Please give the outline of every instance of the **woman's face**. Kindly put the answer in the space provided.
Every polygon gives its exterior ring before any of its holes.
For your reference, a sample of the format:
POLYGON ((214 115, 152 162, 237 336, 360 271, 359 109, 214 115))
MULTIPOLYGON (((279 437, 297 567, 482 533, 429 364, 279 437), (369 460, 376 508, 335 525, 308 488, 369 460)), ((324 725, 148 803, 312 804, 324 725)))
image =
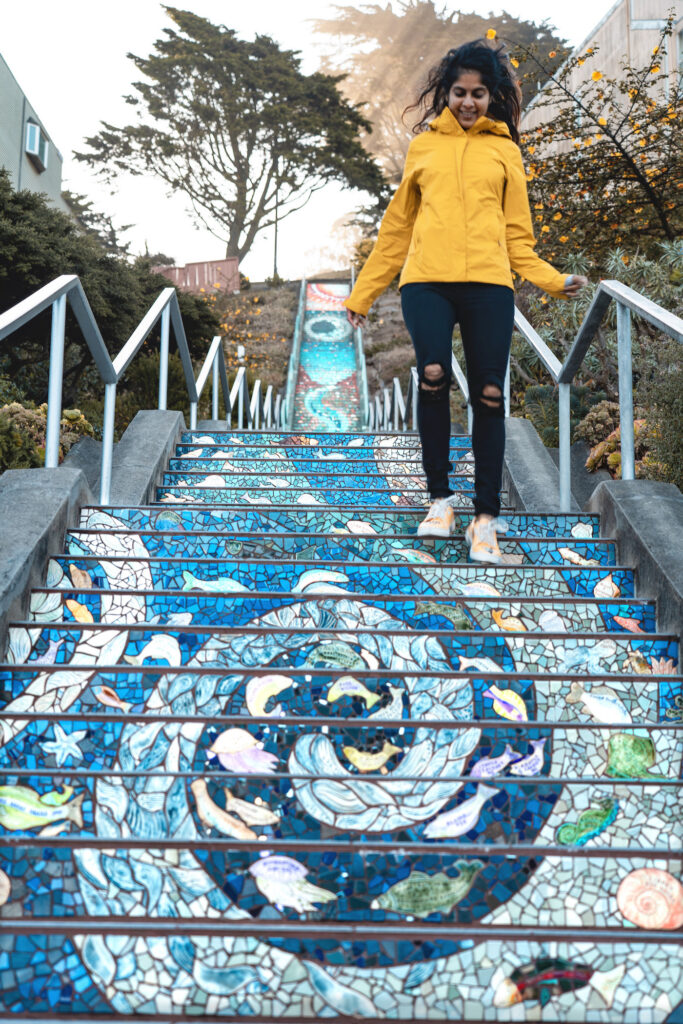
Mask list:
POLYGON ((486 115, 490 99, 490 94, 488 89, 483 83, 480 73, 475 71, 462 71, 451 87, 448 97, 448 107, 463 129, 467 130, 476 122, 479 117, 486 115))

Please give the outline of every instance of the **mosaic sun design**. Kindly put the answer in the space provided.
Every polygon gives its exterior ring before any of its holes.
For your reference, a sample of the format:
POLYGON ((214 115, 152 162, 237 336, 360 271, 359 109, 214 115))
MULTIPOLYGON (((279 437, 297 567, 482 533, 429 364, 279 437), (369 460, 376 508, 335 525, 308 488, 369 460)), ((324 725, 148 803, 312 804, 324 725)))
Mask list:
POLYGON ((309 284, 307 288, 299 371, 295 393, 295 420, 300 429, 329 431, 337 433, 361 428, 359 415, 360 397, 358 382, 358 369, 353 340, 353 332, 342 303, 349 293, 348 284, 309 284))

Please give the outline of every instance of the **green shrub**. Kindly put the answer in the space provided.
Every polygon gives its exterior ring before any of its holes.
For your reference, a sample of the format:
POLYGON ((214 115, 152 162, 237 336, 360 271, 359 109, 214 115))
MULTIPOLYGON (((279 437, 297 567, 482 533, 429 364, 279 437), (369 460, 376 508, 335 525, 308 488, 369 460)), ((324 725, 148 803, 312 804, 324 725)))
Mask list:
MULTIPOLYGON (((47 405, 44 404, 37 408, 27 408, 16 401, 0 408, 0 472, 9 469, 38 467, 44 465, 47 413, 47 405)), ((79 409, 63 410, 60 428, 59 458, 60 462, 71 446, 83 436, 94 436, 94 429, 79 409)))
MULTIPOLYGON (((637 478, 661 478, 663 468, 652 454, 653 440, 653 430, 644 419, 635 419, 634 427, 635 474, 637 478)), ((618 426, 608 436, 593 447, 586 462, 586 467, 590 472, 605 467, 615 479, 621 477, 621 430, 618 426)))
MULTIPOLYGON (((548 447, 558 447, 559 443, 558 407, 559 393, 555 386, 547 385, 533 385, 525 390, 522 408, 523 415, 532 422, 543 442, 548 447)), ((580 423, 593 404, 604 401, 604 394, 587 386, 572 386, 570 394, 570 420, 572 439, 580 423)))
POLYGON ((683 356, 680 343, 672 339, 659 345, 653 356, 653 367, 641 376, 637 392, 638 401, 648 410, 648 421, 651 426, 650 442, 653 459, 660 469, 660 478, 674 483, 683 491, 683 356))
POLYGON ((576 439, 583 440, 592 448, 607 439, 619 426, 619 403, 603 400, 594 405, 576 428, 575 433, 576 439))

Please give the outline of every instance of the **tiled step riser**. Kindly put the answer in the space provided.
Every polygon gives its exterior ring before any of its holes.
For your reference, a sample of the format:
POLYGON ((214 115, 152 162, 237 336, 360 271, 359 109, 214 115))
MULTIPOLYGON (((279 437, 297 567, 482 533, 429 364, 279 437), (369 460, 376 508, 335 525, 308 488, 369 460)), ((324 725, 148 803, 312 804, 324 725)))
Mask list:
POLYGON ((428 673, 430 668, 443 671, 550 673, 564 674, 579 671, 591 676, 634 671, 634 664, 651 674, 675 670, 679 646, 674 638, 612 634, 607 637, 584 635, 506 634, 449 632, 416 634, 394 619, 390 624, 394 631, 347 616, 336 621, 327 612, 316 625, 314 608, 300 615, 275 610, 242 625, 204 627, 189 625, 166 627, 159 624, 118 628, 53 624, 29 631, 22 627, 10 628, 9 657, 17 663, 54 656, 56 664, 84 665, 99 657, 103 664, 125 664, 128 659, 202 666, 213 657, 227 668, 254 665, 272 665, 275 672, 293 665, 332 665, 350 670, 366 667, 428 673), (106 644, 115 653, 103 658, 100 648, 106 644))
MULTIPOLYGON (((180 775, 172 775, 147 746, 140 767, 122 769, 112 746, 107 767, 95 763, 86 777, 64 766, 60 771, 66 799, 60 806, 45 804, 31 816, 10 810, 4 816, 16 842, 44 833, 47 844, 52 833, 86 842, 102 831, 106 819, 125 814, 133 831, 122 837, 162 844, 184 820, 187 839, 216 840, 230 858, 241 844, 249 844, 256 857, 263 842, 270 853, 293 855, 292 844, 305 842, 319 865, 328 838, 347 850, 335 860, 348 868, 354 860, 359 833, 389 854, 399 843, 404 860, 414 846, 425 845, 434 868, 444 846, 452 867, 457 858, 471 854, 471 845, 504 855, 536 842, 549 852, 560 855, 586 843, 599 852, 611 849, 646 855, 649 848, 672 855, 679 851, 678 817, 671 805, 676 790, 669 775, 669 785, 585 771, 568 782, 559 775, 518 779, 508 775, 470 779, 469 773, 408 778, 390 764, 386 775, 345 776, 345 757, 330 744, 327 759, 339 765, 339 777, 288 773, 277 764, 276 744, 267 737, 261 755, 271 757, 272 774, 225 771, 200 763, 212 738, 210 728, 195 727, 184 744, 196 759, 180 756, 180 775)), ((49 792, 50 776, 38 766, 32 774, 8 772, 0 767, 0 789, 19 803, 29 790, 38 795, 49 792)), ((179 725, 156 729, 154 739, 178 746, 179 725)), ((663 751, 664 768, 680 757, 681 748, 659 741, 654 748, 663 751)), ((586 743, 579 752, 605 764, 608 748, 586 743)), ((135 741, 129 727, 117 739, 127 761, 135 741)), ((570 765, 565 746, 560 740, 552 752, 555 766, 570 765)), ((486 887, 495 888, 494 864, 485 874, 486 887)), ((299 760, 306 748, 297 746, 289 756, 299 760)), ((507 870, 523 871, 522 856, 507 870)), ((330 906, 332 919, 345 919, 330 906)), ((72 733, 83 743, 79 730, 72 733)))
MULTIPOLYGON (((195 453, 211 451, 208 449, 191 449, 185 453, 181 452, 169 462, 168 472, 256 472, 260 473, 277 472, 323 473, 337 476, 341 478, 362 473, 385 473, 387 468, 383 458, 338 457, 333 453, 312 458, 285 456, 278 457, 254 454, 249 456, 220 451, 212 454, 200 455, 195 453)), ((459 458, 452 463, 452 473, 456 476, 473 475, 474 467, 472 458, 459 458)), ((402 459, 400 466, 402 474, 422 476, 422 461, 416 457, 411 459, 402 459)))
MULTIPOLYGON (((184 533, 173 534, 167 531, 144 534, 113 534, 94 532, 67 533, 65 551, 70 554, 110 552, 116 556, 133 537, 141 555, 145 550, 149 555, 163 557, 227 558, 234 557, 319 559, 324 560, 357 560, 417 563, 443 562, 452 563, 467 561, 469 549, 463 536, 450 541, 418 538, 409 541, 399 535, 384 539, 318 534, 272 535, 252 534, 196 534, 189 537, 184 533)), ((537 564, 580 565, 590 561, 602 565, 614 565, 616 561, 615 544, 605 541, 565 541, 501 538, 500 545, 503 554, 512 556, 521 564, 537 564)))
MULTIPOLYGON (((490 598, 486 600, 439 598, 432 600, 395 599, 371 595, 361 597, 347 596, 345 602, 369 605, 417 630, 473 629, 509 632, 540 631, 550 626, 570 632, 611 632, 656 633, 654 605, 635 601, 617 602, 571 600, 490 598)), ((177 622, 178 615, 196 624, 208 623, 224 624, 236 619, 243 621, 263 615, 265 609, 264 600, 243 595, 230 596, 191 592, 169 593, 145 593, 145 610, 148 620, 166 624, 177 622)), ((102 600, 108 601, 110 591, 65 590, 49 591, 41 589, 33 592, 29 618, 38 621, 74 618, 66 602, 70 601, 88 609, 97 622, 102 610, 102 600)), ((273 597, 270 602, 271 609, 300 605, 300 596, 273 597)), ((314 604, 335 614, 336 598, 306 598, 307 605, 314 604)), ((120 622, 139 622, 140 608, 136 603, 128 614, 122 608, 120 622)))
MULTIPOLYGON (((621 723, 680 723, 683 717, 680 705, 683 694, 682 676, 625 675, 595 676, 573 673, 559 677, 540 674, 533 676, 534 707, 527 708, 528 721, 504 718, 493 710, 493 703, 478 697, 492 686, 520 693, 528 691, 532 681, 524 676, 505 673, 479 672, 474 678, 475 704, 473 720, 480 722, 488 714, 488 728, 495 729, 500 738, 523 737, 534 721, 564 723, 567 727, 618 728, 621 723)), ((407 692, 412 676, 402 671, 335 668, 314 666, 275 668, 265 665, 233 668, 234 688, 227 703, 221 705, 221 715, 251 715, 246 697, 248 685, 258 688, 254 680, 281 674, 292 683, 286 698, 304 699, 300 715, 326 719, 345 718, 344 726, 366 728, 369 716, 392 702, 397 691, 407 692), (360 685, 348 693, 349 675, 360 685), (373 702, 370 695, 383 695, 380 702, 373 702)), ((169 713, 189 716, 182 695, 213 688, 215 678, 224 675, 219 666, 170 666, 162 661, 145 657, 143 666, 108 666, 101 658, 96 667, 69 668, 69 680, 77 689, 69 695, 68 714, 110 715, 114 721, 124 714, 141 714, 163 678, 169 713), (179 703, 174 704, 176 688, 180 689, 179 703), (103 686, 115 693, 110 701, 103 686)), ((29 664, 0 667, 0 709, 5 710, 5 718, 26 722, 27 706, 9 706, 21 694, 34 694, 39 698, 63 682, 63 666, 51 663, 33 667, 29 664)), ((429 680, 452 679, 454 687, 463 677, 469 685, 470 676, 433 670, 429 680)), ((264 703, 268 712, 285 699, 276 694, 264 703)), ((218 711, 211 719, 217 729, 219 724, 218 711)), ((157 709, 155 716, 165 714, 164 709, 157 709)))
MULTIPOLYGON (((397 491, 329 490, 306 488, 296 490, 290 487, 283 489, 251 487, 243 489, 228 487, 222 488, 200 487, 167 487, 157 487, 156 500, 163 503, 235 504, 240 505, 276 505, 328 506, 335 502, 354 506, 360 510, 364 506, 393 508, 397 505, 407 507, 426 509, 430 504, 428 496, 419 490, 403 493, 397 491)), ((452 498, 455 507, 473 509, 470 492, 461 491, 452 498)))
MULTIPOLYGON (((321 963, 315 957, 321 941, 283 940, 265 930, 253 953, 238 952, 229 959, 224 949, 233 947, 236 927, 224 922, 214 936, 189 935, 186 924, 175 931, 179 942, 172 943, 173 932, 162 932, 161 938, 144 937, 124 943, 112 936, 95 941, 76 940, 81 957, 92 971, 96 956, 114 959, 109 946, 119 952, 119 961, 143 951, 152 963, 142 990, 136 976, 118 978, 117 965, 110 988, 124 1014, 143 1014, 204 1016, 208 1011, 239 1020, 231 1009, 237 998, 255 1020, 269 1024, 282 1020, 282 1006, 287 1006, 295 1020, 319 1020, 331 1015, 333 995, 356 1016, 377 1024, 390 1013, 392 1019, 416 1022, 428 1020, 487 1024, 494 998, 519 963, 519 945, 513 940, 472 943, 471 931, 463 929, 456 937, 461 945, 432 935, 427 956, 419 939, 399 938, 399 928, 391 940, 347 935, 351 964, 346 966, 337 941, 321 963), (240 969, 241 988, 232 995, 210 995, 193 981, 187 982, 187 971, 170 954, 179 948, 186 950, 185 962, 192 964, 195 953, 240 969), (169 983, 158 980, 152 949, 168 964, 169 983), (293 962, 288 979, 282 973, 293 962)), ((579 978, 578 991, 555 998, 549 1005, 563 1015, 568 1006, 584 1010, 584 1020, 613 1023, 639 1021, 647 1021, 654 1002, 670 1007, 672 987, 683 980, 676 942, 664 942, 659 951, 635 937, 616 940, 611 934, 604 940, 594 932, 586 942, 561 940, 552 945, 557 957, 582 969, 582 977, 599 973, 593 986, 579 978), (616 973, 608 989, 609 1009, 595 988, 610 968, 616 973), (651 978, 639 965, 657 967, 651 978)), ((29 937, 21 941, 27 958, 45 959, 60 987, 68 986, 72 976, 67 967, 74 950, 73 939, 56 933, 46 957, 39 942, 29 937)), ((7 971, 7 998, 21 1005, 29 986, 32 1011, 52 1016, 55 1010, 42 985, 28 986, 21 971, 7 971)), ((97 983, 86 976, 71 999, 72 1012, 91 1016, 108 1011, 97 983)), ((547 940, 522 941, 532 966, 547 956, 547 940)), ((539 1003, 531 1000, 531 1011, 539 1003)))
MULTIPOLYGON (((352 921, 362 914, 364 920, 382 924, 391 922, 473 924, 484 914, 498 909, 506 881, 514 899, 514 878, 505 857, 444 853, 436 846, 428 853, 357 851, 355 869, 350 855, 337 850, 324 861, 319 852, 298 851, 292 856, 307 869, 309 877, 329 894, 316 915, 318 919, 352 921), (398 884, 411 870, 429 877, 441 873, 449 880, 431 892, 412 892, 398 884), (494 891, 496 884, 499 888, 497 900, 494 891)), ((556 906, 557 896, 577 895, 578 915, 594 927, 619 928, 624 920, 617 907, 616 894, 623 873, 653 866, 650 861, 637 857, 616 859, 603 854, 594 858, 550 856, 539 866, 522 857, 515 866, 516 872, 540 870, 547 876, 563 878, 562 884, 548 888, 546 902, 536 909, 519 907, 521 926, 538 923, 539 917, 545 926, 576 927, 576 913, 556 906), (604 876, 602 893, 592 878, 595 871, 604 876)), ((19 861, 26 863, 29 894, 23 902, 21 917, 27 919, 50 914, 58 918, 72 916, 73 909, 64 905, 56 885, 50 900, 33 898, 29 883, 35 875, 34 865, 43 852, 18 845, 8 857, 10 869, 19 861)), ((249 906, 256 912, 270 904, 256 887, 249 869, 260 860, 255 853, 240 850, 238 844, 224 841, 230 857, 229 884, 243 888, 252 880, 253 892, 249 906)), ((60 847, 49 849, 56 868, 55 874, 67 888, 76 878, 74 864, 60 847)), ((87 862, 105 870, 117 854, 87 848, 87 862)), ((126 890, 110 880, 111 893, 126 902, 126 890)), ((673 864, 664 858, 656 862, 660 870, 671 870, 673 864)), ((199 855, 202 862, 211 862, 212 853, 203 850, 199 855)), ((157 855, 160 864, 167 855, 170 868, 171 852, 160 851, 157 855)), ((286 919, 297 920, 290 907, 285 909, 286 919)), ((214 855, 216 859, 227 855, 219 846, 214 855)), ((23 888, 17 879, 17 896, 23 888)), ((11 894, 9 903, 19 909, 11 894)))
MULTIPOLYGON (((406 493, 426 491, 425 477, 418 471, 409 475, 360 471, 343 475, 329 472, 293 472, 281 471, 271 465, 266 470, 240 473, 229 470, 211 469, 195 472, 190 469, 163 473, 162 486, 169 488, 184 486, 191 487, 222 487, 253 489, 287 489, 301 491, 309 489, 330 491, 371 490, 375 493, 385 491, 393 492, 399 489, 406 493)), ((452 474, 449 481, 454 490, 473 491, 473 479, 468 475, 457 476, 452 474)))
MULTIPOLYGON (((414 535, 424 516, 422 512, 364 509, 359 516, 356 509, 334 507, 312 510, 294 506, 275 509, 226 509, 209 505, 201 509, 161 509, 154 506, 145 508, 86 508, 81 511, 80 524, 81 528, 102 529, 120 528, 169 530, 190 529, 223 531, 302 532, 333 532, 340 530, 354 534, 393 534, 414 535)), ((510 513, 504 517, 509 529, 506 536, 555 537, 569 539, 586 539, 599 536, 599 522, 596 516, 561 514, 537 515, 510 513)), ((455 528, 458 533, 463 533, 472 516, 455 512, 455 528)))
MULTIPOLYGON (((197 446, 218 445, 222 447, 263 446, 273 450, 273 448, 304 450, 314 448, 348 449, 352 452, 365 449, 404 452, 421 450, 418 435, 409 433, 359 433, 339 432, 335 433, 315 432, 261 432, 257 431, 209 432, 183 432, 179 444, 197 446)), ((467 435, 452 435, 450 439, 450 450, 471 449, 471 438, 467 435)))
POLYGON ((633 571, 617 567, 488 566, 472 565, 444 566, 351 562, 327 563, 282 561, 161 559, 136 557, 134 549, 120 554, 118 559, 92 556, 61 556, 51 559, 48 568, 48 587, 74 584, 74 571, 87 574, 90 586, 103 589, 167 590, 171 589, 231 593, 249 591, 312 593, 397 593, 470 597, 503 595, 516 596, 584 596, 608 599, 634 597, 633 571))

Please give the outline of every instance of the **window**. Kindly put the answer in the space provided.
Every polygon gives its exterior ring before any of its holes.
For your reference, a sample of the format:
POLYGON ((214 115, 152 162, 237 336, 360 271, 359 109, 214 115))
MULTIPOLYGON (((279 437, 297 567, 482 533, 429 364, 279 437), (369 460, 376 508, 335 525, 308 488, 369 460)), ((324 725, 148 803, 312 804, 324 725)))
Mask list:
POLYGON ((49 143, 39 124, 29 121, 26 126, 26 130, 25 151, 38 171, 42 172, 47 169, 48 161, 48 151, 49 143))

